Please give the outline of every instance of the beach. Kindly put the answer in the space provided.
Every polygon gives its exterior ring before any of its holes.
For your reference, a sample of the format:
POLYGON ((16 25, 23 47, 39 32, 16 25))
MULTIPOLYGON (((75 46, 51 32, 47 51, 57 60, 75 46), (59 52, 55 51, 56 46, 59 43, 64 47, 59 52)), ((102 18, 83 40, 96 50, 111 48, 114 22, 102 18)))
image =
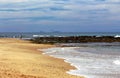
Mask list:
POLYGON ((43 55, 38 49, 42 49, 47 48, 54 47, 54 45, 42 44, 35 44, 28 41, 21 40, 17 39, 11 39, 4 38, 0 39, 0 78, 81 78, 83 77, 74 76, 66 73, 66 71, 70 70, 71 69, 75 69, 75 67, 70 66, 70 64, 69 63, 65 63, 63 59, 59 59, 51 57, 47 55, 43 55))

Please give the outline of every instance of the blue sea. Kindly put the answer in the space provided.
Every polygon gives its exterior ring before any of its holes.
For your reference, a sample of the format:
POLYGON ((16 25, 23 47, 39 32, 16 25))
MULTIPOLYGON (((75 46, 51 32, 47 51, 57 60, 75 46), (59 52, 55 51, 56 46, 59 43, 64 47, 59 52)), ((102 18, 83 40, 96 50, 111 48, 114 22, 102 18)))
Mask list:
POLYGON ((18 38, 22 36, 24 38, 33 38, 33 35, 37 35, 46 36, 113 36, 120 35, 120 32, 0 32, 0 37, 5 37, 14 38, 18 38))

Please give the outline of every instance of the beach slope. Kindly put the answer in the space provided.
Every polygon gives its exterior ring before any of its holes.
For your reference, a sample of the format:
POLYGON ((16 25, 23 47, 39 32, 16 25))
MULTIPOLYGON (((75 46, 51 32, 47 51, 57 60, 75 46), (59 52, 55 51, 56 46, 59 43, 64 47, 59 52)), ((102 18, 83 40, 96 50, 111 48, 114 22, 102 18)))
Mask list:
POLYGON ((4 39, 0 39, 0 78, 83 78, 81 77, 75 76, 67 74, 66 71, 70 70, 71 69, 75 69, 74 67, 70 66, 70 64, 64 62, 64 60, 60 59, 58 59, 51 57, 47 55, 43 55, 42 52, 41 52, 36 49, 41 49, 45 48, 54 47, 54 45, 42 44, 35 44, 28 41, 21 40, 17 39, 8 39, 2 38, 4 39))

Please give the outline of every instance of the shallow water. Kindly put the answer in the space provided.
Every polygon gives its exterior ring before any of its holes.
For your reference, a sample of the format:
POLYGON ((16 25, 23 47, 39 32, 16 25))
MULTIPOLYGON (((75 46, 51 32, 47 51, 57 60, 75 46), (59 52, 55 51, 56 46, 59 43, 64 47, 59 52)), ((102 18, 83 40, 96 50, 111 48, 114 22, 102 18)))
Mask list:
POLYGON ((78 46, 74 47, 59 47, 46 49, 45 48, 44 53, 58 58, 63 58, 65 59, 65 63, 66 62, 72 63, 70 64, 74 66, 78 69, 75 70, 71 70, 66 72, 73 75, 77 75, 80 76, 82 75, 86 77, 87 78, 120 78, 120 50, 119 45, 115 46, 117 45, 111 45, 110 43, 110 45, 103 43, 105 44, 99 44, 99 45, 94 44, 90 43, 92 44, 85 44, 89 46, 85 47, 84 48, 82 43, 82 45, 77 47, 78 46))

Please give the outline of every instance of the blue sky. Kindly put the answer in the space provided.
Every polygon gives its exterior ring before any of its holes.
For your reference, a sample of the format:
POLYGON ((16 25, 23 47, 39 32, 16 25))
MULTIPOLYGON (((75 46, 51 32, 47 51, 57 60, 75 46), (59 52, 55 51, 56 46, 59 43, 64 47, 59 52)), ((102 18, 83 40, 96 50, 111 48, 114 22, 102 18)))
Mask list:
POLYGON ((60 31, 71 32, 69 31, 76 32, 119 32, 120 30, 120 0, 0 0, 0 32, 30 32, 49 31, 60 31))

